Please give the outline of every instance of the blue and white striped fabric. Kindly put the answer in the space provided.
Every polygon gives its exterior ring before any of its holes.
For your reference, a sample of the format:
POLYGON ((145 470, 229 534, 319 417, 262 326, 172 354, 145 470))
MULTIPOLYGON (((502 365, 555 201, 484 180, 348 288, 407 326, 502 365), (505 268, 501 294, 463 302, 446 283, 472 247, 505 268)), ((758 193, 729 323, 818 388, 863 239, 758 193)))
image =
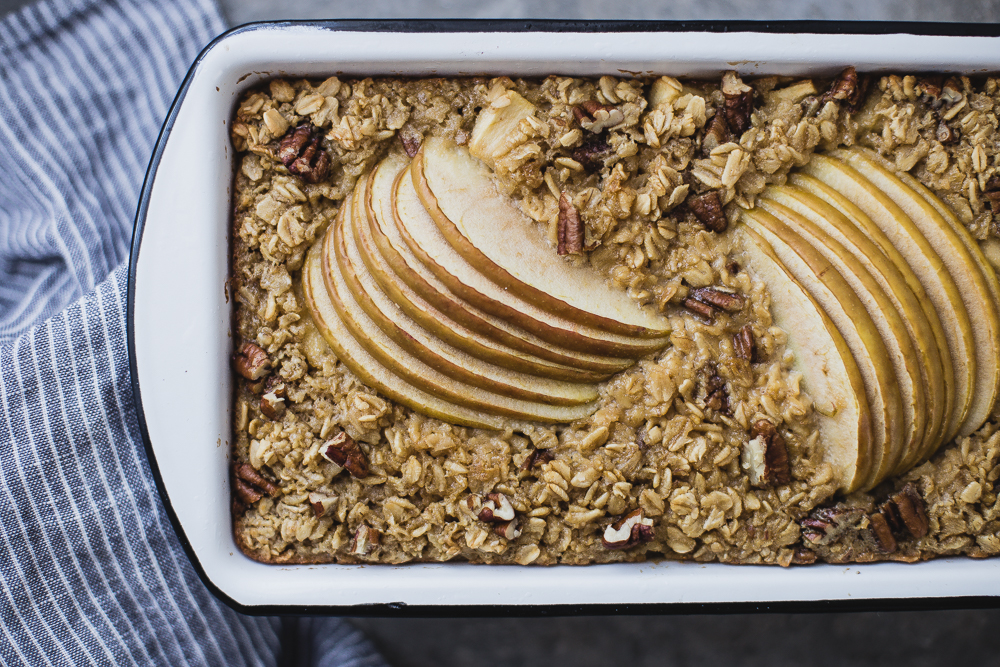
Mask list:
MULTIPOLYGON (((0 662, 4 665, 275 665, 280 657, 280 619, 243 617, 216 600, 200 581, 183 552, 158 497, 138 432, 132 401, 125 341, 126 258, 138 193, 153 144, 177 86, 197 52, 225 26, 211 0, 45 0, 0 20, 0 444, 0 662)), ((323 639, 338 637, 333 664, 382 665, 364 636, 338 620, 327 620, 323 639)))

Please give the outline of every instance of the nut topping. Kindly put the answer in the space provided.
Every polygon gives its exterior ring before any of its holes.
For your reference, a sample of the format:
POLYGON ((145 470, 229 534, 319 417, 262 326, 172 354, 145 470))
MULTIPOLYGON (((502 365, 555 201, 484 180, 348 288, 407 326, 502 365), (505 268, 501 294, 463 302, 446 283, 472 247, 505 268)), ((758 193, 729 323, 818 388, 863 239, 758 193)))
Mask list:
POLYGON ((818 546, 825 546, 835 541, 848 530, 857 527, 866 517, 864 510, 857 508, 850 509, 833 507, 818 509, 800 523, 803 537, 808 543, 818 546))
POLYGON ((734 335, 733 340, 734 351, 738 357, 752 363, 757 362, 757 350, 752 325, 746 324, 734 335))
POLYGON ((612 154, 613 150, 609 144, 602 138, 595 135, 588 135, 581 145, 574 150, 571 155, 574 160, 582 165, 585 169, 590 170, 599 169, 604 166, 604 160, 612 154))
POLYGON ((927 535, 929 530, 929 523, 924 502, 912 481, 906 484, 900 491, 890 497, 889 503, 893 505, 903 525, 912 536, 919 539, 927 535))
POLYGON ((960 130, 949 127, 947 123, 942 120, 939 124, 935 132, 935 138, 943 144, 952 144, 957 142, 961 136, 960 130))
POLYGON ((287 393, 285 384, 279 380, 274 376, 270 376, 267 381, 264 394, 261 398, 260 405, 261 412, 271 420, 280 420, 284 414, 286 409, 285 401, 287 393))
POLYGON ((350 548, 350 554, 360 556, 365 556, 370 554, 379 546, 380 534, 377 530, 363 524, 355 531, 350 548))
POLYGON ((723 111, 728 126, 735 134, 740 135, 750 127, 754 92, 751 87, 743 83, 735 72, 730 71, 723 74, 721 90, 725 98, 725 103, 723 111))
POLYGON ((728 221, 724 213, 722 204, 717 191, 713 190, 705 194, 687 198, 687 204, 698 220, 706 229, 718 233, 724 232, 728 227, 728 221))
POLYGON ((863 101, 867 86, 867 78, 859 78, 855 66, 846 67, 819 100, 823 103, 830 101, 843 102, 847 104, 847 108, 851 111, 856 111, 859 104, 863 101))
POLYGON ((702 142, 702 147, 703 153, 707 156, 717 147, 731 140, 732 135, 723 110, 719 110, 708 123, 702 142))
POLYGON ((613 550, 627 549, 652 540, 654 536, 652 519, 644 518, 642 509, 636 509, 609 525, 602 536, 602 543, 605 548, 613 550))
POLYGON ((317 183, 325 178, 329 170, 330 160, 328 153, 319 146, 321 138, 311 123, 307 122, 301 124, 285 136, 279 143, 277 151, 277 157, 288 169, 291 173, 299 175, 306 181, 310 183, 317 183))
POLYGON ((420 134, 412 130, 406 131, 410 128, 402 128, 399 133, 399 138, 408 157, 412 158, 416 156, 422 144, 423 138, 420 134))
POLYGON ((494 528, 495 534, 508 540, 513 540, 520 536, 521 532, 518 528, 516 520, 512 520, 508 521, 495 523, 494 528))
POLYGON ((791 479, 790 466, 786 447, 783 438, 770 421, 762 419, 754 423, 751 430, 751 439, 744 447, 741 466, 748 471, 751 485, 780 485, 789 483, 791 479))
POLYGON ((309 503, 313 510, 316 518, 323 518, 337 502, 336 496, 329 496, 325 494, 314 492, 310 492, 308 499, 309 503))
POLYGON ((744 299, 741 295, 709 287, 692 289, 689 296, 717 309, 729 312, 737 312, 743 309, 744 303, 744 299))
POLYGON ((992 212, 995 214, 1000 213, 1000 175, 993 175, 986 183, 983 193, 984 198, 990 202, 992 212))
POLYGON ((705 408, 719 412, 728 413, 730 409, 728 392, 726 386, 726 381, 721 377, 712 368, 712 373, 705 383, 706 396, 705 401, 705 408))
POLYGON ((485 522, 503 522, 515 520, 515 511, 512 505, 505 495, 498 493, 491 493, 486 495, 486 500, 484 503, 478 496, 472 495, 467 499, 467 503, 472 511, 477 513, 478 519, 485 522))
POLYGON ((625 121, 623 112, 614 106, 602 104, 589 99, 578 106, 573 107, 573 112, 582 128, 596 134, 607 128, 615 126, 625 121))
POLYGON ((874 513, 869 518, 872 533, 881 550, 887 553, 895 552, 897 544, 885 516, 881 513, 874 513))
POLYGON ((246 340, 241 345, 238 351, 233 358, 233 364, 236 371, 244 378, 253 381, 259 380, 269 373, 271 369, 271 363, 266 352, 259 346, 246 340))
POLYGON ((557 235, 558 239, 557 251, 559 255, 578 254, 584 250, 584 228, 578 212, 564 191, 560 196, 559 206, 558 229, 557 235))
POLYGON ((239 498, 245 505, 250 505, 259 500, 264 495, 273 496, 278 493, 278 487, 260 474, 248 463, 243 463, 234 466, 233 470, 235 478, 234 487, 239 498))
POLYGON ((711 321, 715 312, 711 305, 690 297, 686 297, 682 302, 682 305, 692 311, 701 316, 706 320, 711 321))
POLYGON ((320 454, 329 461, 344 468, 355 478, 363 478, 368 476, 369 468, 367 459, 362 449, 346 432, 341 431, 324 446, 320 448, 320 454))
POLYGON ((525 471, 529 470, 535 466, 551 461, 555 458, 554 454, 548 449, 535 449, 524 459, 519 468, 521 471, 525 471))

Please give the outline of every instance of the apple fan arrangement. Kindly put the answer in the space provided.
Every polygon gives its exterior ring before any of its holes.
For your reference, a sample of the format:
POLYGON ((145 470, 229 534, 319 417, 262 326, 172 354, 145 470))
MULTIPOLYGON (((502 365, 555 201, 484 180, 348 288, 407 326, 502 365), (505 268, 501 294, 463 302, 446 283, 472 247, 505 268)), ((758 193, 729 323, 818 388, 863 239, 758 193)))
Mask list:
MULTIPOLYGON (((413 159, 392 153, 359 183, 328 232, 310 250, 303 271, 303 289, 315 322, 340 359, 364 382, 417 411, 460 425, 501 429, 511 420, 566 422, 588 416, 597 408, 598 384, 669 343, 669 321, 610 286, 592 268, 560 259, 542 231, 495 188, 489 167, 453 141, 429 137, 413 159)), ((1000 387, 1000 286, 979 247, 945 204, 908 174, 897 175, 874 154, 855 148, 816 156, 784 185, 767 187, 756 208, 742 210, 734 233, 744 263, 769 289, 774 322, 788 333, 788 344, 815 407, 821 442, 843 490, 869 489, 929 458, 943 443, 976 430, 988 419, 1000 387)))
POLYGON ((337 355, 361 380, 399 402, 425 414, 458 424, 501 430, 509 420, 565 422, 589 416, 597 407, 598 383, 631 366, 636 360, 665 346, 670 338, 667 318, 638 306, 628 295, 606 284, 593 269, 563 261, 538 227, 495 189, 490 170, 464 147, 443 139, 428 138, 412 160, 403 155, 390 155, 359 183, 328 231, 309 251, 302 273, 303 290, 314 319, 337 355))
POLYGON ((791 175, 786 185, 767 187, 757 207, 739 212, 743 223, 735 229, 748 263, 769 288, 774 322, 789 333, 788 343, 815 406, 825 457, 834 465, 842 490, 869 489, 925 460, 944 443, 977 430, 990 416, 1000 385, 1000 295, 996 275, 972 237, 943 202, 909 174, 896 174, 877 154, 854 147, 814 156, 802 172, 791 175))

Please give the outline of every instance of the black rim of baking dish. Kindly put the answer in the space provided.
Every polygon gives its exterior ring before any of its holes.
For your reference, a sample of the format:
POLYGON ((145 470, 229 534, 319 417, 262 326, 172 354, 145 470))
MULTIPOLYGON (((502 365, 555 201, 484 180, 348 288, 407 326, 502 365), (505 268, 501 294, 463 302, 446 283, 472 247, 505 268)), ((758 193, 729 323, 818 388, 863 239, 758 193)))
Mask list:
POLYGON ((139 430, 156 486, 176 535, 202 582, 214 595, 237 612, 253 615, 319 615, 441 617, 538 616, 684 614, 705 614, 814 612, 973 609, 1000 607, 1000 596, 889 598, 754 602, 504 605, 411 605, 401 602, 348 605, 243 605, 224 592, 209 578, 190 543, 167 494, 150 439, 143 410, 134 341, 134 310, 136 275, 144 227, 155 176, 173 125, 197 69, 209 52, 226 39, 245 32, 304 26, 336 31, 401 33, 566 32, 659 32, 856 34, 908 34, 929 36, 1000 37, 1000 24, 982 23, 886 22, 862 21, 627 21, 536 19, 515 20, 483 19, 339 19, 335 20, 278 21, 252 23, 230 29, 211 41, 192 63, 174 99, 161 128, 144 179, 133 228, 127 284, 126 325, 132 395, 139 430))

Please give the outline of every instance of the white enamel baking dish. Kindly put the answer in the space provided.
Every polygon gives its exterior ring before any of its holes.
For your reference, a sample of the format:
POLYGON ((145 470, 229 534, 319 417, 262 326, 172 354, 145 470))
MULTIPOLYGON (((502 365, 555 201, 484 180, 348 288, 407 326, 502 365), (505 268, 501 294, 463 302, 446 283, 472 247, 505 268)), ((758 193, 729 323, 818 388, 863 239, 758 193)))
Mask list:
POLYGON ((231 422, 230 331, 231 305, 226 290, 233 151, 228 136, 233 105, 243 90, 273 76, 517 74, 627 75, 632 73, 711 77, 733 67, 745 74, 833 74, 851 63, 863 71, 946 71, 976 73, 1000 71, 999 27, 932 24, 724 24, 462 21, 342 22, 256 24, 233 30, 212 43, 194 64, 167 119, 150 165, 136 220, 129 277, 128 328, 134 398, 151 465, 179 535, 206 584, 232 607, 244 612, 308 611, 350 614, 453 613, 455 607, 476 607, 460 613, 572 613, 595 611, 670 611, 860 607, 995 606, 1000 597, 1000 560, 953 559, 922 563, 778 568, 671 562, 550 568, 453 564, 388 566, 269 566, 254 562, 236 549, 231 530, 228 466, 231 422))

